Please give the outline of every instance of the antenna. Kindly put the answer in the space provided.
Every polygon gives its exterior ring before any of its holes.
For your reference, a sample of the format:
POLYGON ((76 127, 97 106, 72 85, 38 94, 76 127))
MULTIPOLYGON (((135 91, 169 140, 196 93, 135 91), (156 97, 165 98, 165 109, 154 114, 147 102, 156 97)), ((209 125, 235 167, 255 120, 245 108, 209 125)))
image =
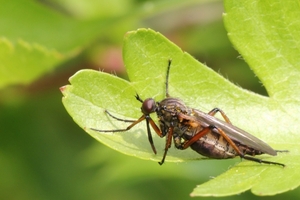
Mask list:
POLYGON ((169 59, 168 62, 168 64, 166 76, 166 97, 170 97, 168 89, 169 75, 171 65, 172 59, 169 59))

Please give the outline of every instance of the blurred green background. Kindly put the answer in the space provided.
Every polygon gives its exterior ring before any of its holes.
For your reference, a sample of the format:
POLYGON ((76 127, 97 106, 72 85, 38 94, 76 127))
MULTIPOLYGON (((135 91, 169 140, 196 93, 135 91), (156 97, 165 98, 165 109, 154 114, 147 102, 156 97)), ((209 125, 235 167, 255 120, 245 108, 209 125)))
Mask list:
MULTIPOLYGON (((61 102, 62 95, 58 88, 68 83, 68 78, 80 69, 90 68, 116 74, 121 77, 126 78, 126 74, 122 61, 122 40, 127 31, 134 30, 138 28, 151 28, 163 34, 176 44, 199 60, 242 87, 256 92, 263 95, 267 95, 263 87, 253 73, 232 46, 229 41, 222 22, 223 1, 161 1, 115 0, 105 2, 93 0, 86 1, 56 0, 49 0, 31 1, 19 0, 12 3, 6 9, 18 7, 22 12, 22 5, 28 3, 68 19, 73 23, 81 23, 90 29, 83 29, 70 35, 62 35, 69 31, 61 31, 61 38, 76 37, 77 33, 90 36, 80 44, 59 51, 66 56, 50 70, 44 73, 28 84, 8 84, 0 90, 0 199, 86 199, 189 199, 189 194, 196 185, 203 183, 225 171, 231 166, 240 161, 239 159, 221 161, 207 160, 184 163, 166 163, 161 167, 155 162, 142 160, 124 155, 108 148, 97 142, 75 124, 64 108, 61 102), (101 28, 97 27, 97 22, 101 28)), ((259 197, 252 195, 249 191, 237 196, 225 197, 221 199, 297 199, 300 195, 300 189, 271 197, 259 197)), ((17 26, 0 26, 0 36, 9 38, 13 41, 7 30, 17 26)), ((26 32, 13 37, 26 40, 26 32)), ((52 32, 44 32, 44 37, 52 38, 52 32)), ((32 66, 19 66, 24 67, 30 72, 32 66)), ((68 20, 63 25, 67 30, 68 20)), ((6 20, 3 15, 0 23, 6 20)), ((201 199, 211 199, 214 197, 207 197, 201 199)), ((28 28, 28 36, 32 33, 28 28)))

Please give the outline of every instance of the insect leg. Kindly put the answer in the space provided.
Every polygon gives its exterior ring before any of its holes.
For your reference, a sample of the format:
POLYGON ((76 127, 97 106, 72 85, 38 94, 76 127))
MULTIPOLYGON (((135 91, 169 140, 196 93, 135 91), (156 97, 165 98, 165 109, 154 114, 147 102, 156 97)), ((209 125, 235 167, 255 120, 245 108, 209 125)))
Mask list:
POLYGON ((173 131, 174 127, 172 125, 169 129, 166 140, 165 149, 163 157, 161 161, 157 163, 159 163, 161 165, 163 164, 167 154, 168 150, 171 146, 172 141, 173 131))
POLYGON ((156 147, 155 149, 154 143, 152 137, 151 131, 149 125, 149 121, 150 120, 146 119, 146 123, 147 129, 148 140, 155 155, 156 153, 157 155, 156 147))
MULTIPOLYGON (((154 127, 153 124, 154 123, 151 118, 149 119, 148 120, 144 115, 139 118, 139 119, 135 121, 130 125, 127 128, 123 129, 107 130, 101 130, 93 128, 89 128, 92 130, 100 132, 124 132, 130 130, 131 128, 145 119, 146 119, 146 120, 147 130, 148 140, 154 153, 156 154, 157 152, 153 142, 152 135, 150 130, 149 123, 150 121, 151 126, 154 127)), ((158 136, 159 134, 156 129, 158 129, 157 127, 155 124, 156 128, 153 129, 157 132, 158 136)), ((120 121, 126 121, 121 119, 120 121)), ((116 117, 115 119, 117 119, 116 117)))
POLYGON ((274 150, 277 152, 282 153, 286 153, 290 151, 288 150, 274 150))
POLYGON ((149 126, 149 122, 151 126, 154 130, 158 136, 162 137, 162 134, 160 130, 150 116, 146 116, 146 120, 147 130, 148 140, 155 155, 157 153, 156 149, 154 145, 154 143, 152 137, 151 131, 149 126))
POLYGON ((211 110, 208 114, 213 116, 218 112, 220 112, 222 116, 226 122, 232 124, 227 116, 224 111, 218 108, 215 108, 211 110))
MULTIPOLYGON (((176 147, 181 149, 185 149, 189 147, 192 144, 197 141, 202 137, 207 134, 211 131, 210 127, 203 127, 203 129, 197 133, 189 140, 187 140, 181 144, 181 146, 176 147)), ((194 118, 190 116, 186 115, 182 113, 178 113, 178 117, 179 121, 186 120, 188 121, 189 126, 195 127, 199 126, 199 124, 195 122, 194 118)))
POLYGON ((204 128, 199 132, 193 136, 190 140, 186 140, 182 145, 182 149, 186 149, 187 148, 192 144, 197 141, 202 137, 210 132, 212 130, 208 127, 204 128))
POLYGON ((126 128, 124 129, 105 130, 103 130, 92 128, 89 129, 100 132, 122 132, 130 130, 131 128, 142 121, 146 118, 144 115, 139 118, 139 119, 135 121, 129 120, 125 120, 118 118, 115 117, 111 115, 114 118, 120 121, 128 122, 132 122, 133 123, 126 128))
POLYGON ((163 135, 161 131, 152 119, 151 117, 147 117, 146 115, 146 120, 148 120, 151 126, 155 131, 158 136, 163 137, 163 135))
MULTIPOLYGON (((220 112, 222 116, 227 123, 232 124, 227 116, 224 112, 224 111, 219 108, 215 108, 211 110, 208 114, 213 116, 218 112, 220 112)), ((281 152, 279 153, 286 152, 290 152, 287 150, 274 150, 277 152, 281 152)), ((266 161, 267 162, 270 164, 275 164, 271 162, 266 161)), ((274 163, 276 164, 282 165, 283 167, 283 164, 278 163, 274 163)), ((252 158, 251 156, 250 158, 252 158)), ((250 160, 249 158, 248 160, 250 160)))
POLYGON ((106 113, 111 117, 119 121, 128 122, 134 122, 137 120, 128 120, 119 118, 111 114, 109 111, 105 110, 105 114, 106 113))
POLYGON ((213 129, 217 129, 217 130, 224 139, 231 145, 241 158, 243 158, 247 160, 249 160, 260 163, 271 164, 280 165, 284 167, 285 167, 285 165, 281 163, 274 162, 262 160, 258 158, 256 158, 249 156, 243 154, 232 140, 227 135, 223 130, 219 128, 214 126, 210 126, 210 128, 213 132, 213 129))
POLYGON ((260 163, 270 164, 279 165, 283 167, 285 167, 285 165, 284 164, 270 161, 266 161, 261 159, 256 158, 245 155, 246 156, 241 157, 247 160, 249 160, 260 163))
POLYGON ((147 130, 148 140, 155 155, 157 153, 152 137, 152 136, 149 124, 150 122, 151 127, 154 129, 158 136, 162 137, 162 134, 160 130, 151 118, 150 116, 144 116, 146 115, 141 116, 138 120, 127 120, 118 118, 114 116, 110 113, 108 111, 104 111, 113 118, 120 121, 127 122, 132 122, 132 124, 128 126, 128 127, 124 129, 106 130, 101 130, 93 128, 89 128, 92 130, 100 132, 124 132, 130 130, 131 128, 145 119, 146 119, 147 130))

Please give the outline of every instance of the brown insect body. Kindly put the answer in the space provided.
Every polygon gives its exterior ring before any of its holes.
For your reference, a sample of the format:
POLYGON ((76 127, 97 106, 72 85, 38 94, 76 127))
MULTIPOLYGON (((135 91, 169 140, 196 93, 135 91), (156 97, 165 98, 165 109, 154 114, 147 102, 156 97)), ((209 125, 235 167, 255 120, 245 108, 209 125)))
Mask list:
MULTIPOLYGON (((161 101, 162 102, 157 102, 157 110, 156 112, 159 119, 160 127, 163 134, 166 135, 171 127, 174 127, 173 133, 173 137, 174 143, 176 148, 180 149, 184 149, 184 142, 190 140, 198 133, 202 131, 204 127, 209 127, 209 124, 200 124, 198 119, 199 117, 199 112, 203 115, 209 115, 198 110, 187 107, 180 99, 168 97, 161 101), (194 121, 183 119, 178 118, 179 113, 189 116, 194 116, 192 117, 197 120, 194 121)), ((210 158, 219 159, 233 158, 240 155, 234 149, 226 140, 225 138, 221 136, 217 129, 212 128, 209 132, 190 145, 192 149, 202 155, 210 158)), ((276 151, 270 153, 269 151, 265 152, 243 144, 231 138, 236 145, 243 154, 247 154, 252 156, 267 153, 272 155, 276 155, 276 151)), ((260 140, 261 143, 267 144, 260 140)), ((223 126, 226 122, 222 122, 223 126)), ((230 126, 232 124, 225 124, 230 126)), ((258 140, 256 137, 256 142, 258 140)))

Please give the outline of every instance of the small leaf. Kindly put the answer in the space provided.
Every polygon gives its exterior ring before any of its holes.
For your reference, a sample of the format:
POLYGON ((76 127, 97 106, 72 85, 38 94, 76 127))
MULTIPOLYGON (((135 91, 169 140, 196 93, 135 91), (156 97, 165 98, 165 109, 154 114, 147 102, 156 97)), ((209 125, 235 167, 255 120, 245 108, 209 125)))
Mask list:
POLYGON ((37 45, 32 45, 20 40, 16 44, 12 44, 11 42, 4 38, 0 38, 0 58, 1 62, 0 67, 0 88, 1 88, 9 84, 14 84, 18 83, 27 84, 38 78, 38 77, 54 68, 55 64, 61 61, 62 57, 59 53, 55 51, 51 51, 41 46, 37 45))
POLYGON ((103 19, 87 21, 80 21, 59 13, 37 2, 31 1, 18 0, 14 1, 2 1, 0 8, 0 59, 0 89, 10 84, 28 84, 55 68, 63 61, 75 55, 87 44, 92 40, 99 36, 99 32, 104 28, 104 24, 103 19))
POLYGON ((64 54, 67 54, 71 52, 75 52, 89 41, 97 37, 104 24, 101 19, 96 21, 80 21, 60 13, 40 3, 32 1, 17 0, 15 1, 2 1, 0 9, 0 35, 5 37, 13 43, 17 43, 20 39, 30 44, 37 44, 49 49, 52 50, 54 49, 64 54))

